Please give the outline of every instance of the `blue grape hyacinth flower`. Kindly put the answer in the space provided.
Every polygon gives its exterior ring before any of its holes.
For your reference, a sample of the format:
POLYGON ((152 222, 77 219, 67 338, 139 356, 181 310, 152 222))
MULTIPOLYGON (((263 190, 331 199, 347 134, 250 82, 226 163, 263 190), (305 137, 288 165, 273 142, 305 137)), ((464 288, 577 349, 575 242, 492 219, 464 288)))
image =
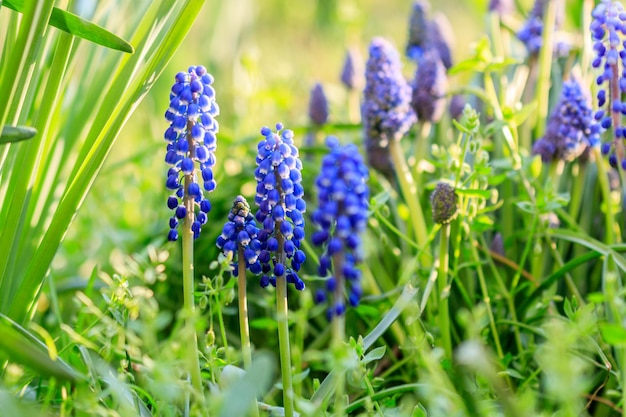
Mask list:
POLYGON ((412 86, 412 99, 411 104, 419 120, 433 122, 438 122, 444 113, 446 100, 445 97, 448 83, 446 71, 442 61, 436 49, 431 49, 423 54, 418 61, 418 66, 412 86))
POLYGON ((313 245, 324 247, 324 252, 320 259, 318 272, 320 276, 327 277, 325 289, 316 291, 315 300, 319 303, 324 302, 329 294, 333 300, 327 312, 328 319, 343 314, 346 308, 345 296, 350 306, 358 305, 362 292, 360 281, 361 274, 356 265, 362 261, 361 235, 367 227, 369 189, 367 183, 369 174, 356 145, 341 146, 336 137, 328 137, 326 143, 330 150, 329 154, 324 157, 316 185, 318 192, 318 207, 313 214, 313 222, 320 228, 312 237, 313 245))
POLYGON ((366 85, 364 91, 364 100, 361 108, 368 163, 382 173, 390 175, 393 170, 388 148, 389 140, 400 140, 416 122, 417 118, 411 106, 412 90, 402 73, 400 58, 398 52, 387 40, 377 37, 372 40, 369 49, 369 56, 366 66, 366 85))
MULTIPOLYGON (((529 54, 534 56, 538 55, 543 43, 544 13, 547 2, 552 0, 535 0, 533 7, 524 25, 517 34, 518 39, 524 43, 529 54)), ((553 55, 558 56, 566 56, 569 52, 569 45, 562 41, 556 41, 554 47, 553 55)), ((564 2, 558 2, 557 5, 555 20, 555 29, 560 28, 564 19, 564 2)))
POLYGON ((584 92, 579 82, 573 79, 563 83, 563 87, 559 101, 549 118, 545 135, 533 145, 533 154, 540 155, 544 162, 550 162, 556 160, 571 161, 580 156, 587 147, 599 141, 599 125, 595 122, 591 108, 589 95, 584 92))
POLYGON ((233 276, 238 276, 238 269, 236 261, 236 257, 243 256, 246 262, 246 268, 255 274, 259 274, 262 268, 258 259, 261 249, 261 243, 258 238, 259 229, 246 199, 239 195, 233 202, 233 206, 228 215, 228 219, 223 228, 221 235, 218 236, 216 242, 217 247, 221 249, 224 255, 233 260, 232 269, 233 276))
POLYGON ((362 56, 358 49, 354 48, 351 48, 347 50, 344 62, 340 76, 340 79, 343 85, 349 90, 361 90, 364 85, 364 65, 362 56))
POLYGON ((219 126, 215 118, 219 113, 219 108, 215 100, 215 91, 211 85, 214 80, 203 66, 190 66, 187 72, 179 72, 175 77, 176 81, 171 90, 169 107, 164 116, 170 125, 163 136, 168 143, 165 160, 170 166, 167 174, 166 187, 172 192, 167 201, 168 208, 174 212, 169 221, 170 229, 167 240, 177 241, 179 222, 189 216, 191 223, 191 229, 195 238, 199 237, 201 226, 207 222, 207 214, 211 209, 211 205, 205 194, 213 191, 216 186, 212 169, 215 164, 216 136, 219 126))
POLYGON ((293 131, 287 129, 283 130, 283 124, 277 123, 275 132, 265 126, 260 130, 264 138, 258 143, 257 165, 255 176, 257 183, 255 202, 259 207, 255 217, 261 227, 258 237, 262 247, 258 259, 262 268, 261 286, 276 285, 276 277, 285 275, 287 283, 292 283, 297 290, 304 290, 305 284, 297 274, 306 258, 300 247, 305 235, 303 214, 306 210, 301 172, 302 166, 298 149, 295 145, 293 131))
POLYGON ((329 107, 327 98, 321 83, 316 83, 311 90, 310 95, 308 114, 312 123, 318 126, 322 126, 328 121, 329 115, 329 107))
POLYGON ((590 25, 595 55, 591 65, 601 71, 596 79, 596 83, 599 87, 597 91, 597 104, 599 109, 594 116, 604 130, 613 127, 613 141, 602 144, 602 153, 609 156, 609 162, 615 168, 620 162, 622 169, 626 169, 626 159, 623 141, 626 137, 625 129, 621 122, 622 115, 626 115, 626 103, 622 102, 621 97, 626 90, 626 47, 622 40, 626 34, 626 14, 620 2, 604 0, 598 4, 591 14, 593 19, 590 25))

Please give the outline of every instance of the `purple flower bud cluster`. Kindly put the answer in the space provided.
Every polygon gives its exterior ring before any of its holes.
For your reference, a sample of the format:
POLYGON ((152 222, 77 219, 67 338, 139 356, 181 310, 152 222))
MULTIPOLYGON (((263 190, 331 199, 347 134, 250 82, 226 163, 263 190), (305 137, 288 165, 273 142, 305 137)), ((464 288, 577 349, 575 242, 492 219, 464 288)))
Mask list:
POLYGON ((357 48, 352 48, 347 51, 340 78, 341 81, 348 90, 361 90, 364 86, 364 65, 362 56, 357 48))
MULTIPOLYGON (((604 130, 613 126, 615 141, 626 138, 626 130, 621 123, 621 116, 626 114, 626 103, 621 101, 621 96, 626 90, 626 41, 621 40, 626 34, 626 15, 621 2, 604 0, 596 6, 592 13, 592 21, 590 28, 594 45, 595 57, 592 62, 592 66, 602 71, 595 80, 599 87, 597 93, 598 110, 594 116, 604 130)), ((609 161, 614 168, 620 162, 623 169, 626 169, 626 159, 623 154, 623 147, 618 157, 615 147, 616 142, 607 142, 602 145, 602 152, 609 155, 609 161)))
MULTIPOLYGON (((326 142, 330 149, 329 154, 324 157, 316 185, 318 192, 318 207, 312 216, 313 222, 321 229, 312 236, 313 245, 325 247, 324 253, 320 258, 319 275, 325 277, 334 272, 326 281, 325 290, 317 290, 315 298, 318 303, 324 302, 329 294, 347 294, 347 301, 352 306, 358 305, 362 292, 360 283, 361 273, 355 266, 364 259, 361 250, 361 234, 366 230, 369 193, 367 183, 369 174, 356 145, 341 146, 335 137, 328 137, 326 142)), ((346 306, 345 301, 336 296, 334 302, 327 312, 328 319, 344 313, 346 306)))
POLYGON ((262 268, 261 286, 276 285, 276 277, 282 276, 298 290, 304 290, 305 284, 297 274, 306 258, 304 253, 300 248, 301 242, 305 235, 303 214, 306 210, 301 172, 302 166, 298 149, 294 144, 294 132, 288 129, 282 130, 284 125, 277 123, 275 132, 264 126, 260 131, 264 138, 258 143, 257 166, 255 173, 257 184, 255 202, 259 207, 255 217, 261 226, 258 235, 261 247, 258 259, 262 268))
POLYGON ((389 170, 391 165, 387 147, 389 140, 400 140, 417 120, 411 105, 412 91, 402 73, 399 55, 395 48, 385 39, 376 37, 372 41, 369 48, 369 58, 366 65, 366 85, 364 91, 364 100, 361 107, 368 161, 371 165, 382 172, 389 170))
POLYGON ((446 69, 452 68, 452 58, 449 44, 453 38, 452 29, 445 15, 439 14, 433 19, 428 18, 430 7, 428 3, 419 0, 414 2, 409 21, 409 33, 407 45, 405 50, 407 58, 416 61, 427 51, 431 49, 436 49, 446 69))
POLYGON ((308 113, 309 117, 313 124, 320 126, 324 125, 328 121, 329 113, 329 108, 327 98, 323 88, 322 84, 316 83, 312 89, 310 95, 309 106, 308 113))
POLYGON ((508 15, 512 13, 515 7, 513 0, 490 0, 488 7, 489 12, 494 12, 501 16, 508 15))
POLYGON ((445 110, 445 96, 447 88, 447 77, 445 68, 436 49, 432 49, 425 52, 418 60, 418 66, 412 88, 412 99, 411 104, 419 120, 432 122, 436 122, 440 120, 445 110))
POLYGON ((203 66, 190 66, 187 72, 180 72, 175 76, 176 81, 171 90, 169 107, 165 114, 165 118, 171 124, 163 136, 168 142, 165 160, 170 166, 167 176, 166 187, 173 192, 168 198, 167 205, 175 214, 169 219, 170 229, 167 240, 174 241, 178 238, 177 227, 180 221, 190 214, 184 199, 192 199, 194 205, 199 209, 197 214, 193 213, 191 228, 195 239, 199 236, 201 227, 207 220, 207 214, 211 208, 209 200, 204 197, 204 192, 212 192, 216 186, 212 169, 215 164, 216 136, 219 126, 215 118, 219 113, 219 108, 215 100, 215 92, 212 86, 213 78, 203 66), (198 181, 199 175, 203 182, 201 187, 198 181))
POLYGON ((544 162, 550 162, 556 160, 571 161, 581 155, 589 145, 599 141, 599 125, 595 122, 590 103, 589 95, 584 92, 579 82, 575 80, 570 80, 563 83, 563 88, 558 103, 550 116, 544 137, 535 142, 533 149, 533 154, 540 155, 544 162))
POLYGON ((258 259, 261 249, 261 243, 258 238, 259 229, 257 226, 255 219, 250 210, 250 206, 244 197, 238 196, 234 201, 233 206, 228 215, 228 219, 223 228, 221 235, 217 237, 216 243, 217 247, 221 249, 224 255, 233 259, 233 276, 238 276, 238 267, 235 259, 241 247, 246 263, 246 268, 258 275, 262 270, 261 265, 258 259))
POLYGON ((458 208, 458 197, 453 186, 444 182, 438 182, 435 189, 431 195, 430 200, 431 200, 433 221, 438 224, 446 224, 451 222, 457 214, 458 208))

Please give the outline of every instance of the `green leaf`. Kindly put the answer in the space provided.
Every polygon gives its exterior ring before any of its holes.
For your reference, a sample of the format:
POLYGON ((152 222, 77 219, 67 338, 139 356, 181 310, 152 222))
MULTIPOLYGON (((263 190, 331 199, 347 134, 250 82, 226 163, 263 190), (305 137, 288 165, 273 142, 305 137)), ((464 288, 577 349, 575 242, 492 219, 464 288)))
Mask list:
POLYGON ((608 344, 615 346, 622 346, 626 345, 626 328, 618 324, 610 323, 603 323, 599 325, 601 336, 608 344))
POLYGON ((363 364, 365 365, 373 361, 376 361, 381 359, 384 355, 386 351, 386 346, 383 345, 376 348, 371 351, 365 355, 362 361, 363 364))
POLYGON ((0 135, 0 145, 15 142, 26 140, 32 138, 37 132, 37 130, 31 127, 25 126, 4 126, 0 135))
POLYGON ((460 195, 465 195, 471 197, 479 197, 483 198, 488 199, 491 197, 492 191, 490 190, 476 189, 455 189, 456 193, 460 195))
POLYGON ((6 316, 0 313, 0 349, 8 354, 8 359, 26 366, 41 374, 49 377, 53 377, 63 380, 75 382, 85 378, 65 362, 59 358, 52 359, 51 354, 47 347, 38 339, 32 334, 22 327, 6 316))
MULTIPOLYGON (((54 7, 48 24, 73 35, 106 47, 117 50, 129 53, 133 53, 134 49, 132 45, 123 39, 101 27, 67 11, 54 7)), ((0 4, 17 12, 22 13, 25 7, 24 0, 5 0, 0 4)))

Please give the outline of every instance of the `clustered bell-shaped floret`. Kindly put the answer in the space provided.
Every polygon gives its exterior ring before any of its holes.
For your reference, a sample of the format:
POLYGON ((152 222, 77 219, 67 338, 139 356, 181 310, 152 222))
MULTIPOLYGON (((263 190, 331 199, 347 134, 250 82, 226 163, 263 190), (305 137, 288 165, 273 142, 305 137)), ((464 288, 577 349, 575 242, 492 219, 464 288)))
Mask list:
POLYGON ((451 26, 445 15, 436 13, 432 20, 428 17, 430 9, 429 3, 419 0, 414 2, 409 21, 409 28, 408 39, 405 51, 408 58, 417 62, 423 54, 432 49, 436 50, 445 66, 446 70, 452 67, 452 58, 450 48, 452 41, 453 35, 451 26))
POLYGON ((545 135, 533 145, 533 154, 539 154, 544 162, 550 162, 556 160, 571 161, 580 156, 588 146, 599 141, 599 125, 595 123, 588 95, 584 93, 580 84, 575 79, 564 82, 559 102, 553 111, 549 119, 545 135))
POLYGON ((433 122, 438 122, 441 118, 445 110, 445 98, 447 87, 447 77, 445 68, 440 58, 438 53, 435 49, 431 49, 419 58, 418 62, 418 66, 412 88, 412 99, 411 104, 419 120, 433 122))
POLYGON ((358 49, 352 48, 346 52, 344 63, 340 77, 340 79, 344 86, 349 90, 361 90, 364 86, 364 65, 362 56, 358 49))
POLYGON ((388 148, 389 140, 400 140, 417 120, 411 105, 412 90, 402 74, 401 64, 398 52, 388 41, 382 38, 374 38, 370 44, 369 53, 369 58, 366 65, 366 84, 364 92, 364 100, 361 108, 364 127, 366 149, 369 164, 384 174, 392 171, 388 148))
POLYGON ((233 260, 232 267, 232 272, 233 276, 238 276, 238 267, 236 258, 241 247, 246 263, 246 268, 255 274, 259 274, 262 270, 261 265, 258 259, 261 249, 261 243, 258 238, 259 230, 255 219, 250 210, 250 206, 244 197, 238 196, 234 201, 233 206, 228 215, 228 219, 223 228, 221 235, 217 237, 216 244, 222 251, 224 255, 233 260))
MULTIPOLYGON (((547 1, 554 1, 552 0, 535 0, 534 5, 523 27, 517 34, 518 39, 524 43, 530 55, 538 55, 543 43, 544 11, 547 1)), ((557 56, 566 56, 569 52, 569 45, 562 41, 556 41, 553 53, 557 56)), ((564 16, 564 2, 558 2, 556 11, 555 28, 557 29, 561 26, 564 16)))
POLYGON ((190 66, 187 72, 180 72, 175 76, 176 81, 171 90, 169 107, 165 114, 165 118, 171 124, 163 136, 168 143, 165 160, 170 166, 167 175, 166 186, 172 193, 168 198, 167 205, 174 213, 169 222, 170 226, 168 240, 175 241, 178 237, 178 223, 189 214, 185 205, 185 198, 193 199, 194 207, 198 207, 197 214, 194 213, 191 229, 195 238, 199 237, 201 226, 207 222, 207 214, 211 208, 211 204, 204 194, 212 192, 216 186, 212 169, 215 164, 216 136, 219 126, 215 118, 219 113, 219 108, 215 100, 215 91, 211 85, 214 79, 203 66, 190 66), (202 178, 202 188, 198 179, 202 178))
POLYGON ((312 89, 310 94, 309 109, 308 113, 309 117, 313 124, 320 126, 324 125, 328 120, 329 114, 329 110, 328 101, 322 85, 321 83, 316 83, 312 89))
POLYGON ((626 104, 620 100, 621 96, 626 90, 626 41, 622 41, 626 33, 626 14, 620 2, 604 0, 596 6, 592 13, 593 18, 590 28, 594 45, 595 57, 591 64, 595 68, 599 68, 601 72, 596 79, 596 83, 599 87, 597 91, 597 101, 599 110, 595 113, 594 117, 600 124, 602 129, 609 129, 614 123, 613 129, 615 141, 607 142, 602 145, 602 154, 609 155, 609 163, 614 167, 621 163, 622 168, 626 170, 626 159, 623 154, 623 148, 619 159, 616 153, 616 141, 626 139, 626 130, 621 123, 621 117, 626 114, 626 104))
MULTIPOLYGON (((321 303, 327 299, 327 295, 336 294, 338 290, 347 297, 348 305, 357 306, 362 294, 361 283, 361 274, 357 267, 363 258, 361 246, 361 236, 367 225, 369 190, 367 185, 368 171, 355 145, 341 146, 335 137, 328 137, 327 142, 331 152, 324 157, 320 173, 316 181, 318 193, 318 207, 312 218, 314 223, 320 228, 312 237, 313 245, 324 247, 324 253, 320 258, 319 275, 327 278, 325 288, 317 291, 315 296, 316 302, 321 303), (338 267, 342 269, 338 271, 333 269, 338 267)), ((335 299, 332 306, 327 311, 328 318, 343 314, 347 305, 343 299, 335 299)))
POLYGON ((297 290, 304 290, 305 284, 297 274, 306 258, 300 247, 305 235, 303 214, 306 210, 301 172, 302 166, 298 150, 293 141, 294 136, 291 130, 283 130, 283 125, 279 123, 276 127, 277 133, 267 127, 261 128, 262 139, 258 145, 257 166, 255 173, 257 184, 255 202, 259 207, 255 217, 261 226, 258 236, 261 246, 258 260, 261 266, 261 286, 276 285, 276 277, 284 275, 287 282, 293 284, 297 290))

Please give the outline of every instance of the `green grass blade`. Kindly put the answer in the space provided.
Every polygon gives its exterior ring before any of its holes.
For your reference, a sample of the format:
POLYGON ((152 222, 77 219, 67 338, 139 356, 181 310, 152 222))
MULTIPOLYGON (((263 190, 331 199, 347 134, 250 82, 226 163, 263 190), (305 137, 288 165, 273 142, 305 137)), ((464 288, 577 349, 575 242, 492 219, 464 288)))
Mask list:
POLYGON ((25 329, 6 316, 0 313, 0 349, 7 353, 10 360, 21 364, 27 366, 40 374, 66 381, 77 382, 84 377, 60 358, 53 359, 46 345, 25 329))
MULTIPOLYGON (((129 53, 133 53, 134 49, 132 45, 123 39, 101 27, 82 18, 70 12, 54 7, 50 16, 49 24, 68 33, 81 38, 112 49, 129 53)), ((4 0, 1 4, 15 11, 22 13, 25 9, 24 0, 4 0)))
MULTIPOLYGON (((32 256, 27 268, 12 299, 19 300, 35 300, 42 282, 59 245, 77 211, 86 196, 123 126, 139 103, 154 83, 185 37, 203 5, 202 1, 189 0, 181 3, 170 1, 152 5, 160 12, 161 20, 147 20, 157 25, 158 31, 154 33, 140 29, 137 30, 144 35, 137 40, 137 53, 125 60, 109 90, 85 140, 86 148, 79 154, 78 163, 61 198, 50 225, 32 256)), ((11 304, 8 315, 18 322, 26 321, 33 303, 26 305, 22 302, 11 304)))
POLYGON ((15 142, 17 142, 29 139, 36 135, 37 130, 31 127, 25 126, 4 126, 0 135, 0 145, 15 142))

